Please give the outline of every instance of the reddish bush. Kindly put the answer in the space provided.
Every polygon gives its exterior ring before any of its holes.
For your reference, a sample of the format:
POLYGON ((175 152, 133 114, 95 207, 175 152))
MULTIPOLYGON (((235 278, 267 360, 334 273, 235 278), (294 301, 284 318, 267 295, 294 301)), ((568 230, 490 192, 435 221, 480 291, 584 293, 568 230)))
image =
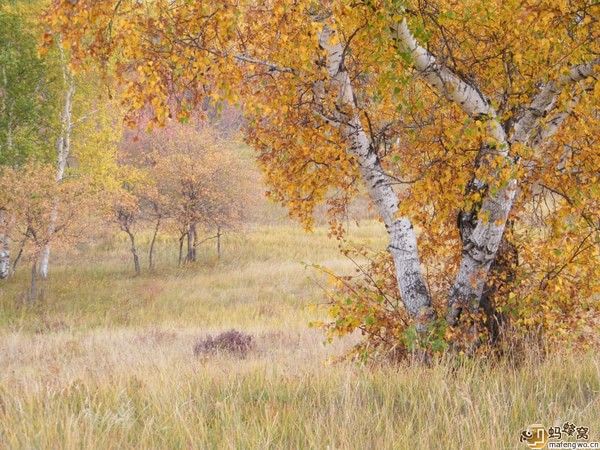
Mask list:
POLYGON ((254 345, 252 336, 248 334, 235 330, 230 330, 213 336, 209 335, 199 340, 194 347, 194 354, 197 356, 222 352, 233 354, 240 357, 245 357, 248 352, 252 349, 254 345))

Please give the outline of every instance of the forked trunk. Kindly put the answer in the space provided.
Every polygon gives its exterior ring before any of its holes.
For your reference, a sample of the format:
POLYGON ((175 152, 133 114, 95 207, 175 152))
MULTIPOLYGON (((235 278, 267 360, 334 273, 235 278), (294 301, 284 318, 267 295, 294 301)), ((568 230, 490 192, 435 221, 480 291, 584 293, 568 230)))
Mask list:
POLYGON ((125 230, 129 237, 131 246, 130 248, 132 255, 134 264, 134 268, 136 276, 140 275, 141 273, 141 269, 140 262, 139 258, 135 241, 135 237, 131 231, 129 230, 125 230))

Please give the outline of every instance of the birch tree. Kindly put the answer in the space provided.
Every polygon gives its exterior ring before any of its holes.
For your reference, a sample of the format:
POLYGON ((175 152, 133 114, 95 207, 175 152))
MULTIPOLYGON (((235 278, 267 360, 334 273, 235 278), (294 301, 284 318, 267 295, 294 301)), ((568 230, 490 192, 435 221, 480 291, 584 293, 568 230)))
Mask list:
MULTIPOLYGON (((58 45, 58 49, 60 57, 60 66, 62 74, 62 90, 63 96, 60 117, 60 129, 59 134, 56 140, 56 169, 55 178, 58 183, 63 180, 71 151, 71 140, 73 129, 73 99, 75 92, 75 81, 73 76, 68 67, 65 52, 59 39, 58 45)), ((39 260, 38 274, 43 278, 47 278, 49 265, 50 253, 50 243, 46 243, 39 260)), ((51 235, 57 219, 57 205, 50 216, 49 231, 51 235)))
MULTIPOLYGON (((438 60, 417 42, 405 19, 395 27, 395 37, 404 52, 408 54, 416 70, 427 83, 450 101, 458 104, 466 115, 476 120, 482 120, 491 139, 482 146, 476 159, 479 165, 492 166, 492 155, 510 170, 518 164, 518 159, 511 154, 512 145, 519 144, 532 148, 547 146, 551 138, 556 132, 563 118, 556 119, 546 126, 542 136, 535 130, 542 127, 542 120, 557 109, 557 102, 562 92, 572 93, 578 83, 592 76, 600 60, 590 55, 591 60, 566 68, 567 72, 541 84, 539 91, 527 103, 514 105, 518 113, 502 121, 490 98, 484 94, 479 86, 473 81, 467 82, 438 60), (507 128, 512 133, 507 136, 507 128)), ((468 307, 476 311, 479 307, 488 271, 497 253, 510 212, 514 203, 518 184, 517 172, 513 171, 510 177, 493 187, 474 179, 471 183, 481 190, 487 191, 478 210, 469 212, 472 221, 465 226, 462 222, 462 256, 458 273, 449 298, 448 322, 454 324, 462 308, 468 307)), ((497 169, 495 175, 500 176, 497 169)))
MULTIPOLYGON (((49 122, 46 118, 52 113, 52 92, 48 83, 52 73, 43 59, 38 56, 36 48, 36 35, 30 30, 31 24, 29 18, 18 4, 1 4, 0 9, 0 165, 17 166, 23 163, 29 157, 44 159, 47 154, 44 144, 48 136, 49 122)), ((0 279, 5 278, 10 274, 10 241, 8 235, 0 230, 0 279)), ((0 223, 8 220, 4 211, 0 210, 0 223)))
POLYGON ((20 251, 31 264, 31 272, 30 285, 27 298, 30 302, 35 302, 43 293, 43 280, 39 276, 39 262, 47 245, 52 244, 64 249, 82 240, 90 223, 88 219, 90 212, 97 209, 96 197, 90 187, 89 181, 84 178, 71 177, 60 182, 54 178, 55 169, 52 164, 41 164, 34 161, 30 161, 17 168, 4 168, 0 174, 0 188, 3 192, 5 214, 10 218, 9 235, 17 242, 22 242, 20 251), (54 227, 48 227, 52 218, 54 218, 54 227))
MULTIPOLYGON (((117 67, 125 85, 124 101, 131 106, 130 119, 142 108, 151 108, 159 125, 172 116, 185 120, 190 109, 202 99, 237 101, 244 109, 247 125, 247 140, 256 150, 270 188, 270 196, 288 207, 290 214, 311 229, 315 205, 330 201, 332 214, 364 187, 387 230, 395 282, 408 321, 423 336, 441 321, 452 326, 478 312, 500 247, 519 250, 510 265, 520 283, 501 300, 505 305, 518 298, 515 320, 532 327, 542 319, 545 329, 565 327, 593 300, 597 282, 586 285, 598 272, 597 173, 598 85, 599 25, 595 5, 589 1, 514 2, 471 0, 459 3, 447 1, 320 1, 220 2, 217 6, 203 2, 74 2, 55 1, 47 22, 67 35, 77 61, 107 60, 118 53, 117 67), (535 314, 543 296, 544 310, 559 311, 560 320, 535 314), (556 253, 546 246, 564 239, 564 247, 556 253), (575 302, 565 302, 575 285, 579 290, 575 302), (547 294, 549 283, 556 294, 547 294), (540 210, 540 202, 552 202, 540 210)), ((349 331, 373 321, 366 316, 352 319, 349 331)), ((405 329, 399 329, 391 341, 399 342, 405 329)))

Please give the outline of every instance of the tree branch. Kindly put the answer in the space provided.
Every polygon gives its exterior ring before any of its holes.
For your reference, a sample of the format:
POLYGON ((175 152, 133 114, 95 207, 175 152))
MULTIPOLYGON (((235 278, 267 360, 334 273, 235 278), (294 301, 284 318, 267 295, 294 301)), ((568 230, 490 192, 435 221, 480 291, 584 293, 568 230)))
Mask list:
POLYGON ((280 66, 271 62, 258 59, 242 54, 237 54, 233 55, 233 58, 241 62, 244 62, 252 64, 260 65, 264 66, 268 68, 272 71, 287 73, 295 73, 294 69, 287 67, 280 66))
POLYGON ((475 86, 467 82, 441 63, 424 47, 420 46, 408 26, 406 19, 403 19, 401 23, 395 25, 392 29, 394 37, 400 48, 411 56, 414 68, 425 80, 429 85, 435 89, 447 99, 457 104, 469 116, 476 120, 487 120, 489 134, 499 143, 499 152, 501 156, 508 156, 508 144, 505 131, 498 119, 496 110, 492 106, 488 98, 475 86))
MULTIPOLYGON (((556 108, 557 101, 564 88, 575 84, 593 75, 596 67, 600 65, 600 58, 597 58, 592 61, 577 65, 571 68, 567 74, 561 76, 558 80, 544 84, 537 95, 533 99, 521 117, 515 124, 513 133, 510 139, 511 142, 519 142, 525 144, 530 144, 541 132, 539 128, 541 119, 545 117, 556 108)), ((558 125, 553 127, 555 131, 568 114, 558 120, 558 125)))

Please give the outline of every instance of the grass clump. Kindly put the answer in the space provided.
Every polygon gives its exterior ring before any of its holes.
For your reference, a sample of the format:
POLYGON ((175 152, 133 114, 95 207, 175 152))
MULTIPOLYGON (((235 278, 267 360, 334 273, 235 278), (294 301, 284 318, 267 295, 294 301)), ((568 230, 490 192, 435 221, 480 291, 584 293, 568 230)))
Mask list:
POLYGON ((247 354, 253 347, 253 336, 233 329, 228 331, 220 333, 215 336, 209 335, 199 340, 194 347, 194 354, 197 356, 214 354, 215 353, 228 353, 237 356, 241 358, 245 358, 247 354))

